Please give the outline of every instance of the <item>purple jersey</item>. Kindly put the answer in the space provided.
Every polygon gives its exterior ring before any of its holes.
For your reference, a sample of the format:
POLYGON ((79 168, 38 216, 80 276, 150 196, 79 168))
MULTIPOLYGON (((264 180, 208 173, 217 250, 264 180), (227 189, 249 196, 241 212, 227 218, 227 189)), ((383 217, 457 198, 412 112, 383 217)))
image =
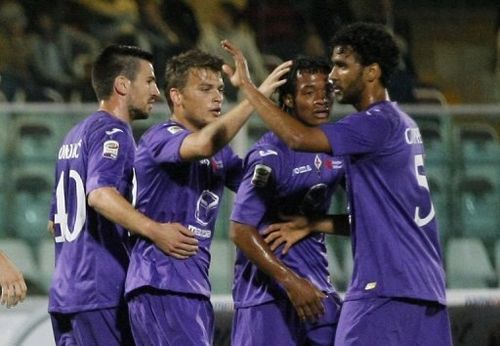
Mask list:
POLYGON ((159 222, 173 222, 182 224, 193 232, 199 241, 199 248, 197 254, 187 259, 179 260, 165 254, 147 239, 139 238, 133 248, 126 284, 126 292, 129 293, 135 289, 146 286, 182 293, 200 294, 210 297, 210 285, 208 277, 210 258, 209 250, 214 230, 216 218, 225 186, 235 190, 240 183, 242 172, 242 160, 235 155, 227 145, 211 158, 197 161, 182 161, 179 152, 182 141, 191 133, 181 125, 172 121, 154 126, 146 132, 139 143, 135 163, 138 187, 137 208, 146 215, 159 222))
MULTIPOLYGON (((250 150, 245 160, 245 174, 236 197, 231 219, 236 222, 252 226, 262 232, 268 225, 279 221, 279 214, 294 215, 321 215, 328 212, 332 195, 337 185, 344 177, 343 159, 322 153, 305 153, 291 150, 272 133, 266 133, 250 150)), ((299 275, 308 279, 322 291, 330 293, 335 291, 328 279, 329 275, 324 235, 317 233, 309 236, 292 247, 286 255, 281 254, 281 247, 275 250, 275 255, 287 266, 299 275)), ((235 280, 233 288, 233 298, 237 308, 253 306, 277 299, 286 299, 286 294, 282 288, 254 265, 248 259, 242 252, 238 250, 235 268, 235 280)))
POLYGON ((384 101, 372 105, 367 110, 350 115, 335 123, 327 124, 321 126, 329 140, 335 155, 347 155, 346 164, 346 171, 352 219, 351 227, 354 259, 353 277, 346 296, 346 301, 369 297, 405 297, 439 302, 445 305, 445 283, 436 220, 424 168, 424 150, 418 125, 394 103, 384 101))
POLYGON ((129 124, 103 111, 98 111, 75 126, 66 136, 59 150, 56 166, 56 186, 54 190, 49 218, 55 225, 55 238, 56 264, 49 295, 49 312, 70 313, 114 307, 123 302, 124 285, 128 258, 128 236, 125 230, 109 221, 89 206, 86 201, 88 194, 95 189, 103 187, 114 187, 128 199, 132 194, 133 166, 135 144, 129 124))

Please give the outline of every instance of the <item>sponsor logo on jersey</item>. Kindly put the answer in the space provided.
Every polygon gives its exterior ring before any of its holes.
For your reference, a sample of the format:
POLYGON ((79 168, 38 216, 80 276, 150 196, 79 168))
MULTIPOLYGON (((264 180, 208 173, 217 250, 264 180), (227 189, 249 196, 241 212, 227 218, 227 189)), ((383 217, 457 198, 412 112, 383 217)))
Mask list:
POLYGON ((303 166, 297 167, 293 169, 293 174, 296 175, 301 174, 312 171, 312 169, 310 165, 305 165, 303 166))
POLYGON ((188 225, 188 229, 193 232, 193 234, 201 238, 210 238, 212 233, 212 231, 207 229, 203 229, 196 227, 192 225, 188 225))
POLYGON ((214 171, 214 172, 223 168, 224 166, 223 161, 219 161, 213 158, 209 160, 211 161, 210 162, 212 167, 212 171, 214 171))
POLYGON ((171 126, 167 127, 167 131, 171 133, 172 134, 176 134, 178 132, 183 130, 183 128, 176 125, 171 126))
POLYGON ((261 150, 260 149, 259 154, 261 157, 265 157, 271 155, 276 155, 277 157, 278 153, 276 151, 268 149, 269 150, 261 150))
POLYGON ((253 175, 251 180, 251 184, 257 187, 262 187, 266 186, 269 180, 272 170, 272 168, 263 164, 257 164, 254 169, 253 175))
POLYGON ((112 130, 108 130, 104 132, 109 136, 111 136, 113 134, 123 132, 123 130, 118 128, 113 128, 112 130))
POLYGON ((108 140, 104 142, 103 147, 103 151, 102 155, 104 158, 115 159, 117 158, 119 151, 119 142, 114 140, 108 140))
POLYGON ((377 282, 370 282, 366 284, 364 289, 367 290, 371 290, 376 288, 377 284, 377 282))

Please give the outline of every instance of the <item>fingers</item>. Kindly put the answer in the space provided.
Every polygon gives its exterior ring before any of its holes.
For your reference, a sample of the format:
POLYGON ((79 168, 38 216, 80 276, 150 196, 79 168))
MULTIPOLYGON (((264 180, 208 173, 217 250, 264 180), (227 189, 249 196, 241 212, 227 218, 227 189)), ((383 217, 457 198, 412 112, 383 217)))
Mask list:
POLYGON ((276 224, 272 224, 267 227, 262 234, 264 236, 265 236, 276 231, 280 230, 280 228, 284 225, 281 223, 274 223, 276 224))
POLYGON ((0 303, 8 308, 16 306, 20 302, 24 300, 26 296, 27 288, 23 279, 22 281, 4 285, 2 287, 2 292, 0 300, 0 303))
POLYGON ((222 69, 225 74, 229 77, 233 76, 234 75, 234 71, 231 66, 227 65, 228 64, 223 64, 222 69))

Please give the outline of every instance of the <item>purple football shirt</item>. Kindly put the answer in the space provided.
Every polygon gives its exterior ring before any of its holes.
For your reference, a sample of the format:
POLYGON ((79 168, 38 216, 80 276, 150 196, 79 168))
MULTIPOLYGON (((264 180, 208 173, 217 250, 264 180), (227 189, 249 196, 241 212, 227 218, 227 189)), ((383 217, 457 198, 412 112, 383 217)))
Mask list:
POLYGON ((126 292, 129 293, 135 289, 147 286, 182 293, 193 293, 210 297, 210 285, 208 277, 210 258, 209 250, 213 235, 217 213, 222 201, 224 186, 234 190, 238 187, 242 173, 242 160, 233 153, 228 145, 211 158, 188 162, 181 159, 179 152, 183 139, 191 133, 181 125, 172 121, 154 126, 145 133, 139 143, 135 163, 138 188, 136 208, 158 222, 180 223, 193 232, 200 243, 197 254, 187 259, 179 260, 165 254, 150 241, 139 237, 133 248, 126 283, 126 292))
POLYGON ((345 300, 352 300, 367 297, 405 297, 439 302, 445 304, 445 282, 436 220, 424 167, 424 150, 420 133, 417 124, 394 103, 385 101, 374 104, 364 111, 350 115, 335 123, 326 124, 321 126, 329 140, 335 155, 346 155, 346 173, 352 219, 351 227, 354 258, 353 276, 345 300))
POLYGON ((68 133, 59 149, 55 175, 55 185, 49 219, 55 223, 55 238, 56 264, 49 295, 49 312, 72 313, 83 311, 115 307, 123 302, 124 285, 128 258, 128 235, 125 230, 109 221, 86 204, 86 198, 91 191, 101 187, 114 187, 129 200, 132 194, 133 166, 135 144, 129 124, 103 111, 98 111, 79 123, 68 133))
MULTIPOLYGON (((328 212, 332 195, 338 184, 344 179, 343 159, 322 153, 308 153, 291 150, 272 133, 267 133, 251 148, 245 160, 245 174, 235 199, 231 220, 254 227, 262 232, 268 225, 280 221, 279 215, 321 215, 328 212)), ((275 250, 275 255, 287 266, 299 275, 308 279, 324 292, 331 293, 335 291, 329 280, 329 275, 325 243, 325 235, 320 233, 311 235, 294 245, 285 256, 281 254, 281 247, 275 250)), ((244 254, 238 250, 235 267, 235 279, 233 289, 233 297, 236 307, 247 307, 286 297, 284 290, 274 281, 252 264, 244 254)))

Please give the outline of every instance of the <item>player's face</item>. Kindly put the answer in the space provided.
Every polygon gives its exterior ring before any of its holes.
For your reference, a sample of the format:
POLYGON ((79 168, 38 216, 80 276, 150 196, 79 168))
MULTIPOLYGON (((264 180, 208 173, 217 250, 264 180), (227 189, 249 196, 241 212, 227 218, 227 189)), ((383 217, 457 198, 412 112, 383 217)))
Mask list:
POLYGON ((340 103, 345 104, 350 104, 355 105, 359 103, 365 87, 363 76, 364 68, 358 61, 354 52, 350 47, 340 46, 336 46, 333 51, 332 58, 333 67, 329 77, 333 83, 333 89, 336 100, 340 103))
POLYGON ((128 103, 128 109, 132 120, 137 119, 144 119, 148 118, 152 110, 153 105, 158 98, 160 93, 156 83, 153 66, 150 62, 141 59, 139 62, 138 72, 135 80, 131 82, 128 103))
POLYGON ((220 72, 216 72, 206 69, 192 69, 189 73, 187 82, 185 86, 180 92, 180 110, 183 114, 184 119, 196 128, 200 129, 217 119, 221 114, 223 98, 223 90, 224 86, 222 76, 220 72))
POLYGON ((316 126, 329 121, 330 112, 333 102, 333 84, 329 79, 327 73, 303 73, 298 70, 296 78, 296 94, 293 103, 294 112, 295 116, 305 124, 311 126, 316 126))

